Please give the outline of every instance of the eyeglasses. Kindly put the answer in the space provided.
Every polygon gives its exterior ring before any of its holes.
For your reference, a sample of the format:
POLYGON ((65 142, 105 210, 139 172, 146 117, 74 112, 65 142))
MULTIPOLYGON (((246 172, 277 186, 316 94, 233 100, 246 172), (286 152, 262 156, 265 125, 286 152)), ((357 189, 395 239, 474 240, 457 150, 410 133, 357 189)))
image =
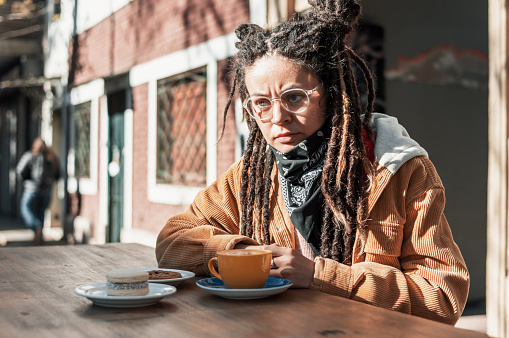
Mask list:
POLYGON ((272 116, 273 101, 279 101, 282 106, 288 111, 294 113, 299 113, 303 112, 308 108, 310 101, 309 97, 320 85, 311 90, 306 90, 298 88, 294 88, 283 91, 279 97, 275 98, 270 98, 263 96, 252 96, 245 99, 243 106, 253 118, 265 121, 271 118, 272 116))

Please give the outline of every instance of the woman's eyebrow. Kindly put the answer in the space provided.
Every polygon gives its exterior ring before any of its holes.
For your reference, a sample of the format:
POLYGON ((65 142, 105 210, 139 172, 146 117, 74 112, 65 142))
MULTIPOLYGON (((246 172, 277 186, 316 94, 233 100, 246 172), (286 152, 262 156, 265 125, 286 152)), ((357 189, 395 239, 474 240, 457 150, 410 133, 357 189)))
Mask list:
MULTIPOLYGON (((299 83, 293 83, 290 85, 285 85, 278 94, 279 95, 285 91, 291 89, 302 89, 309 90, 303 84, 299 83)), ((249 94, 249 96, 256 96, 271 97, 270 94, 264 93, 259 93, 255 92, 252 94, 248 92, 249 94)))
POLYGON ((257 96, 270 97, 270 95, 265 93, 260 93, 254 92, 256 93, 251 94, 251 92, 249 96, 257 96))

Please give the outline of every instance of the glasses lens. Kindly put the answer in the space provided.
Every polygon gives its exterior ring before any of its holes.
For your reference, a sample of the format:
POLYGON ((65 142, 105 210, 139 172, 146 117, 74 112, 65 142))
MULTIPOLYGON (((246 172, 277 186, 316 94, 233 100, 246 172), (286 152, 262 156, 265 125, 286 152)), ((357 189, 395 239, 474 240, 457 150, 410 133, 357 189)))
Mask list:
POLYGON ((252 113, 253 117, 257 117, 262 120, 266 118, 270 115, 272 104, 272 103, 270 99, 265 97, 258 97, 254 96, 256 97, 251 97, 247 99, 246 105, 249 109, 247 110, 252 113))
POLYGON ((251 100, 253 108, 257 111, 263 111, 270 110, 272 104, 270 100, 271 99, 269 99, 265 97, 252 97, 251 100))
POLYGON ((288 110, 292 112, 297 113, 304 111, 308 107, 309 103, 309 98, 307 94, 304 90, 300 89, 292 89, 282 93, 281 98, 281 102, 284 107, 288 110))

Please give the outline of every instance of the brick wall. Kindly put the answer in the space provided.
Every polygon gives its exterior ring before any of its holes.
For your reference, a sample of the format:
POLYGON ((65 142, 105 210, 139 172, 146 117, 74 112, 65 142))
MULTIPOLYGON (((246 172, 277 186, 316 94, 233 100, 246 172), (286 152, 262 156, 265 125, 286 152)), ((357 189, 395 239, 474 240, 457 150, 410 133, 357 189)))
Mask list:
POLYGON ((106 19, 102 21, 79 36, 79 46, 77 54, 77 69, 74 82, 75 85, 86 83, 93 79, 126 72, 134 66, 156 58, 206 41, 220 36, 232 33, 238 25, 249 21, 249 0, 212 0, 208 1, 198 0, 142 0, 137 0, 130 3, 106 19))
MULTIPOLYGON (((130 3, 110 17, 78 36, 79 46, 77 56, 77 66, 74 79, 74 85, 86 83, 92 80, 126 72, 134 66, 208 40, 233 32, 238 25, 249 21, 249 0, 213 0, 209 1, 195 0, 174 0, 170 1, 156 0, 138 0, 130 3)), ((133 228, 158 233, 169 217, 184 210, 185 206, 176 206, 150 202, 147 198, 147 174, 148 152, 153 150, 148 150, 148 84, 143 84, 132 89, 133 99, 133 183, 132 222, 133 228)), ((236 129, 233 104, 229 113, 223 138, 217 147, 217 163, 218 176, 234 162, 236 129)), ((223 111, 227 100, 230 80, 226 61, 220 61, 218 65, 218 129, 223 126, 223 111)), ((91 220, 95 227, 99 222, 99 201, 98 196, 84 196, 83 203, 83 216, 91 220)))

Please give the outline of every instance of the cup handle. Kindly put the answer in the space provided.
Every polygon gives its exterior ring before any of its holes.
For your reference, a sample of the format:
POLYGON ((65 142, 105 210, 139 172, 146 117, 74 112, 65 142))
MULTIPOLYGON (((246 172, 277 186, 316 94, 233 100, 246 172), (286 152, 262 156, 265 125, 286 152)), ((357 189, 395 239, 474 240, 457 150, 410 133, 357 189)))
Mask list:
POLYGON ((210 259, 208 263, 208 268, 211 274, 220 279, 221 280, 222 280, 219 274, 215 269, 214 266, 214 262, 215 262, 219 259, 216 257, 214 257, 210 259))

